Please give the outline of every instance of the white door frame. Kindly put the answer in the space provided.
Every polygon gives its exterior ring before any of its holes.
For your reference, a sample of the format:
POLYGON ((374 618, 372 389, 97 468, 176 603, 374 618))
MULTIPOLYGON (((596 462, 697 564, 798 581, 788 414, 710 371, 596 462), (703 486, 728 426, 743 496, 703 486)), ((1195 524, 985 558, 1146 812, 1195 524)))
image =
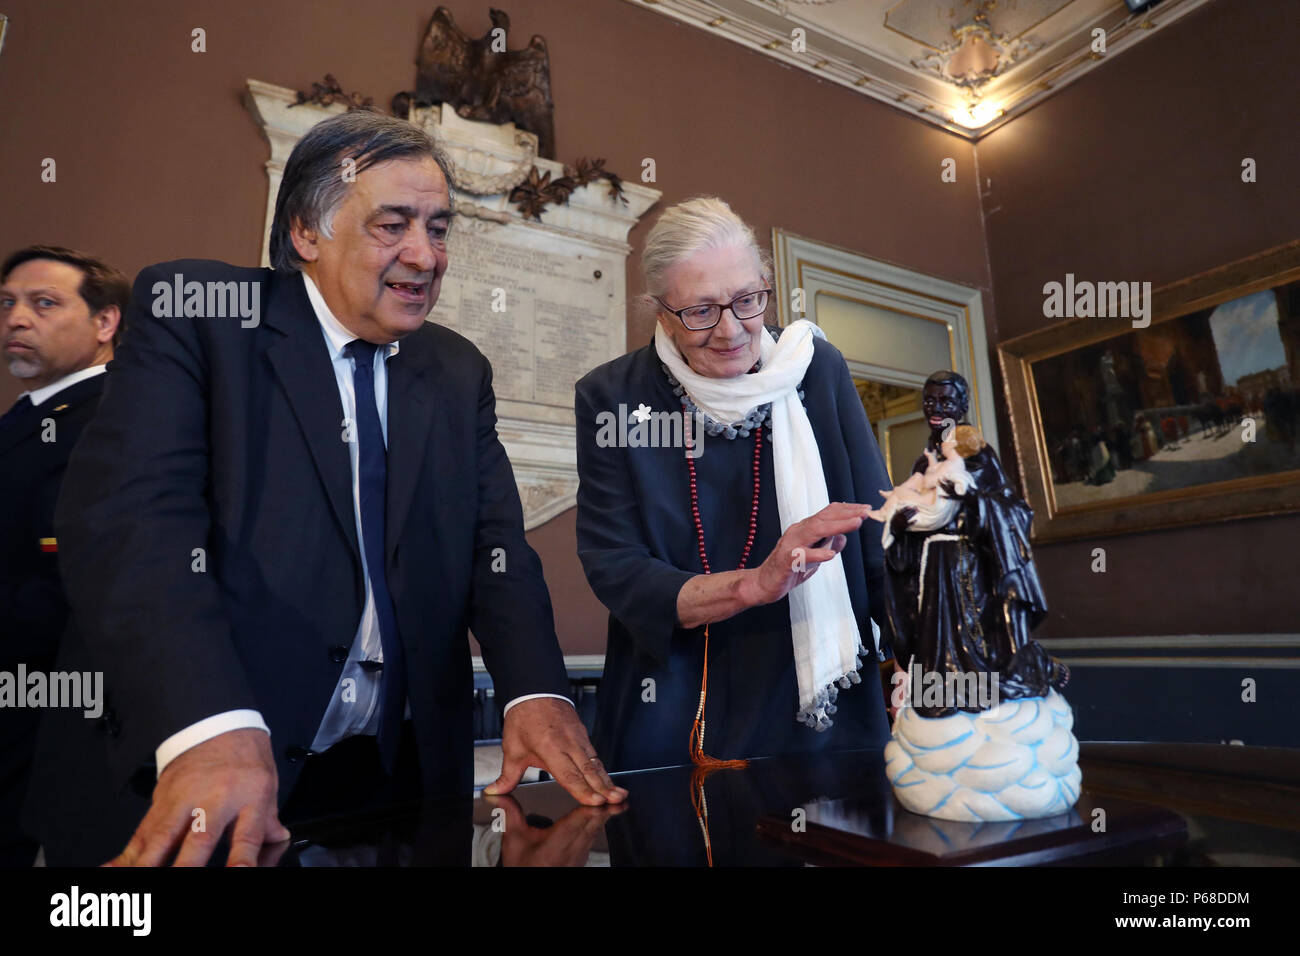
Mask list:
MULTIPOLYGON (((781 326, 803 317, 816 323, 815 304, 819 292, 895 312, 917 321, 941 322, 947 329, 951 368, 964 376, 971 385, 970 420, 1000 454, 981 295, 979 290, 865 257, 850 250, 798 236, 778 227, 773 229, 772 238, 778 315, 781 326), (795 290, 802 290, 803 313, 794 313, 795 290)), ((885 383, 920 388, 933 369, 904 369, 855 357, 848 364, 853 375, 885 383)))

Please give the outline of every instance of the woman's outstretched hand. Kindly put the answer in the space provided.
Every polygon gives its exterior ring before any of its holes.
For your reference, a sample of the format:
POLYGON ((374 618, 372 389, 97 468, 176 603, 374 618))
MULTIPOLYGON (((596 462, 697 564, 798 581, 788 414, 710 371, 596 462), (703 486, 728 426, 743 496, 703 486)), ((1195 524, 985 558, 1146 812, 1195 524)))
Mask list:
POLYGON ((766 560, 757 568, 695 575, 682 586, 677 599, 678 626, 688 629, 727 619, 750 608, 778 601, 814 574, 820 565, 835 557, 846 546, 846 535, 858 529, 871 510, 869 506, 851 503, 832 503, 820 511, 788 528, 766 560))
POLYGON ((771 553, 752 577, 754 605, 772 603, 782 598, 813 575, 821 565, 835 557, 846 545, 846 535, 858 529, 871 509, 866 505, 838 502, 830 505, 813 515, 790 526, 784 533, 771 553))

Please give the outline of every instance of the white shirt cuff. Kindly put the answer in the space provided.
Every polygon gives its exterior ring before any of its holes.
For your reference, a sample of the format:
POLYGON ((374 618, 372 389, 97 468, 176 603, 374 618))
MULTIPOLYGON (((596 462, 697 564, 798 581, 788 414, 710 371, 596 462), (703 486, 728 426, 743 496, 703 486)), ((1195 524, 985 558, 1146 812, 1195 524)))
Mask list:
POLYGON ((155 754, 158 777, 168 764, 182 753, 223 733, 243 729, 261 729, 269 735, 270 731, 259 712, 247 708, 220 713, 199 721, 170 736, 157 747, 155 754))
POLYGON ((541 698, 553 698, 563 700, 573 706, 573 702, 567 696, 545 693, 520 696, 507 703, 502 713, 503 719, 510 709, 516 705, 525 701, 541 698))

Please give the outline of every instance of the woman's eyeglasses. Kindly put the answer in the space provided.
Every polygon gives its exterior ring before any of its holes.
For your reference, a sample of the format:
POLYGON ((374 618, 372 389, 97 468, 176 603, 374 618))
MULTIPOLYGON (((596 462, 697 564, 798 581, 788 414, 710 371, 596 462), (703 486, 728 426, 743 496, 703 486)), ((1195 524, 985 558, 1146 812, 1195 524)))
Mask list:
POLYGON ((712 303, 702 303, 678 310, 672 309, 656 296, 653 297, 665 310, 677 316, 688 330, 699 331, 710 329, 719 323, 723 310, 730 309, 738 320, 755 318, 765 311, 771 290, 765 289, 741 294, 726 304, 712 303))

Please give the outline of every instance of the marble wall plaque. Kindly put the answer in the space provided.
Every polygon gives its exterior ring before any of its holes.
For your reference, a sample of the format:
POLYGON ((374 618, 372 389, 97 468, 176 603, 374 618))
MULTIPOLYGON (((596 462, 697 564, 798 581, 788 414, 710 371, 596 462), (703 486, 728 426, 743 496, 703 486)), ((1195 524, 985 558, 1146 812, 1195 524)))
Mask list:
POLYGON ((497 401, 530 403, 572 410, 575 382, 589 370, 621 353, 622 337, 611 334, 610 309, 615 296, 613 275, 623 269, 622 259, 561 237, 519 231, 507 225, 457 215, 448 244, 449 266, 438 302, 429 318, 465 335, 483 351, 493 365, 497 401))

